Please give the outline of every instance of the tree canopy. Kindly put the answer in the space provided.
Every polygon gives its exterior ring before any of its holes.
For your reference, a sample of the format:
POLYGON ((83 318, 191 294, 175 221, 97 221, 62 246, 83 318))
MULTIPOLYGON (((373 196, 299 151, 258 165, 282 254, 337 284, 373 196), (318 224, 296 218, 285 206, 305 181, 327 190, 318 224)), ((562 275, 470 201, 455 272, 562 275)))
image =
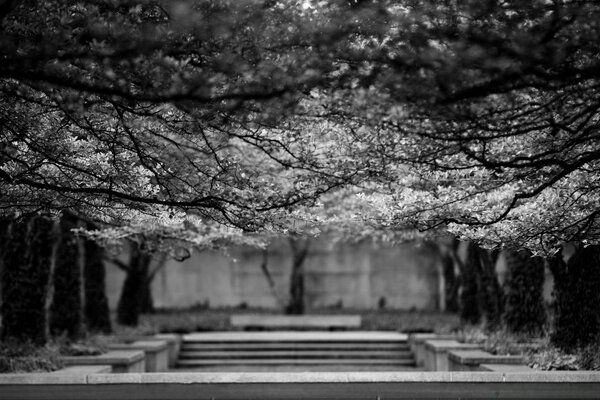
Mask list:
POLYGON ((0 2, 0 185, 2 214, 71 209, 80 215, 117 225, 157 223, 199 225, 210 221, 251 231, 275 231, 316 225, 385 228, 409 232, 443 230, 492 246, 527 247, 539 253, 551 253, 562 241, 598 241, 598 162, 600 7, 593 1, 560 0, 512 1, 218 1, 4 1, 0 2))

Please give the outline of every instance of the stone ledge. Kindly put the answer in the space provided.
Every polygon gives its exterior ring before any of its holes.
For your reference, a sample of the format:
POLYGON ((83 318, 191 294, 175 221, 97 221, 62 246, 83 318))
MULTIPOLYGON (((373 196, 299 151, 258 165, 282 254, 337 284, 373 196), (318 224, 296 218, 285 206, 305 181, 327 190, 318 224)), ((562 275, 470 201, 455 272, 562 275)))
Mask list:
POLYGON ((497 372, 543 372, 540 370, 533 369, 528 366, 523 364, 480 364, 478 369, 482 371, 497 372))
POLYGON ((60 359, 67 365, 98 365, 102 364, 104 365, 108 364, 112 365, 119 364, 130 364, 144 359, 144 352, 137 350, 114 350, 106 353, 94 356, 65 356, 60 359))
POLYGON ((426 349, 430 349, 436 352, 452 350, 459 349, 479 349, 480 347, 479 345, 470 343, 462 343, 455 340, 441 339, 427 339, 423 342, 426 349))
POLYGON ((147 353, 155 353, 166 350, 168 346, 168 342, 161 340, 139 340, 128 343, 111 343, 108 347, 112 350, 142 350, 147 353))
POLYGON ((289 328, 293 327, 300 328, 359 328, 361 324, 361 315, 299 315, 295 316, 285 315, 240 314, 230 316, 230 324, 235 327, 258 327, 271 328, 275 327, 282 328, 289 328))
POLYGON ((81 374, 85 375, 92 374, 97 374, 112 373, 112 365, 71 365, 73 366, 68 366, 59 370, 51 372, 53 374, 81 374))
POLYGON ((242 341, 247 343, 252 342, 299 342, 297 341, 308 342, 332 341, 339 342, 352 342, 356 341, 367 342, 371 341, 380 342, 395 342, 407 340, 407 335, 401 333, 390 331, 342 331, 338 332, 318 331, 291 331, 255 332, 238 332, 234 331, 190 333, 183 336, 183 341, 196 342, 213 342, 224 343, 242 341))
POLYGON ((419 333, 415 334, 409 334, 409 342, 421 343, 427 340, 455 340, 456 336, 452 334, 445 334, 425 333, 419 333))
POLYGON ((563 382, 576 383, 600 383, 600 371, 541 371, 531 370, 531 372, 420 372, 334 372, 328 373, 316 372, 294 373, 150 373, 67 375, 51 373, 15 374, 0 374, 0 387, 7 385, 46 385, 50 384, 67 385, 72 384, 76 385, 87 384, 95 385, 110 384, 148 384, 152 386, 160 384, 249 384, 261 383, 270 384, 300 383, 313 384, 328 383, 466 383, 516 383, 520 382, 551 383, 563 382))
POLYGON ((523 356, 503 355, 493 355, 482 350, 448 350, 448 356, 449 360, 465 365, 495 364, 523 364, 523 356))

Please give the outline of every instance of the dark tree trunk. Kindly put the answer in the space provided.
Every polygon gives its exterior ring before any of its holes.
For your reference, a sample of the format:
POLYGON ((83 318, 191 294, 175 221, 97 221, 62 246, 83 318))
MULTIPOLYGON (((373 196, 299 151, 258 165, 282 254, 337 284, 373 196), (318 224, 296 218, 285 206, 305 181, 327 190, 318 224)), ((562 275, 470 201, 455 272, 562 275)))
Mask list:
POLYGON ((107 297, 105 291, 105 275, 104 254, 104 249, 91 240, 85 240, 85 247, 84 278, 85 302, 85 317, 87 329, 93 332, 111 333, 112 331, 107 297))
POLYGON ((136 243, 132 243, 130 250, 131 251, 129 263, 126 269, 126 276, 121 293, 117 308, 117 320, 119 324, 130 326, 137 326, 139 320, 139 316, 142 312, 143 308, 143 302, 148 301, 149 291, 149 271, 151 258, 151 254, 143 250, 140 245, 136 243))
POLYGON ((308 240, 290 238, 289 240, 292 253, 292 269, 290 279, 290 296, 289 301, 285 309, 285 314, 294 315, 304 314, 305 310, 305 285, 304 262, 308 253, 309 245, 308 240))
POLYGON ((485 317, 486 328, 492 330, 498 328, 501 323, 503 308, 503 295, 500 286, 495 268, 499 253, 496 251, 488 251, 479 247, 478 249, 480 260, 479 264, 480 268, 479 273, 480 273, 481 291, 480 295, 483 314, 485 317))
POLYGON ((505 325, 510 332, 517 333, 525 333, 536 336, 542 333, 546 319, 543 293, 544 277, 544 261, 539 257, 534 257, 526 250, 506 251, 507 278, 504 284, 505 290, 505 305, 503 318, 505 325))
POLYGON ((466 262, 463 263, 460 278, 461 282, 460 301, 460 318, 463 323, 476 324, 480 322, 482 316, 481 312, 479 295, 480 289, 479 285, 478 272, 480 262, 478 249, 475 244, 469 243, 468 248, 466 262))
POLYGON ((456 268, 455 261, 457 257, 456 252, 458 241, 456 241, 449 253, 447 252, 442 258, 442 262, 443 274, 445 282, 445 308, 447 312, 456 313, 459 311, 459 291, 460 281, 455 271, 456 268))
POLYGON ((74 340, 80 337, 84 332, 83 325, 82 282, 80 263, 78 237, 70 230, 78 227, 78 219, 72 215, 64 214, 60 221, 60 240, 57 251, 54 275, 54 293, 50 310, 50 330, 53 335, 65 335, 69 338, 74 340))
POLYGON ((154 313, 155 311, 152 294, 152 278, 149 274, 147 268, 146 272, 145 277, 142 282, 143 284, 141 295, 140 312, 146 314, 154 313))
POLYGON ((48 337, 48 331, 46 305, 54 241, 54 223, 50 218, 42 217, 35 217, 29 221, 12 224, 11 228, 4 230, 2 280, 2 340, 11 340, 29 341, 39 345, 46 344, 48 337))
POLYGON ((555 279, 554 294, 555 306, 554 329, 550 340, 558 347, 566 351, 572 351, 579 347, 585 346, 596 341, 600 333, 600 246, 589 246, 581 249, 574 254, 568 262, 566 266, 560 257, 551 260, 551 268, 555 279))

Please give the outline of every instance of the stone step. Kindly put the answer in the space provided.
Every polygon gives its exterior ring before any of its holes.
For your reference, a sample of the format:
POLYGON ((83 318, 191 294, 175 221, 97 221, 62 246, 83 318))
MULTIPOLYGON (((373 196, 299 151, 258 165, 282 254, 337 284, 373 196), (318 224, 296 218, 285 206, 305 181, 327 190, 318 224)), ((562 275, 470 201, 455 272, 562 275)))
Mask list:
POLYGON ((283 358, 298 359, 302 358, 311 359, 408 359, 412 360, 412 355, 410 352, 394 351, 373 351, 351 350, 339 351, 317 350, 304 350, 298 351, 294 350, 284 351, 274 350, 276 351, 183 351, 180 355, 180 359, 251 359, 283 358))
POLYGON ((287 342, 241 343, 237 342, 225 343, 199 342, 184 342, 181 347, 182 351, 193 351, 197 350, 208 351, 218 351, 225 350, 242 351, 262 350, 286 350, 290 349, 307 350, 355 350, 392 351, 409 351, 409 346, 405 343, 389 343, 384 342, 380 343, 372 342, 344 342, 340 343, 332 342, 287 342))
POLYGON ((288 342, 301 343, 407 343, 408 336, 397 332, 387 331, 342 331, 338 332, 316 331, 275 331, 271 332, 205 332, 188 334, 183 336, 183 343, 244 343, 284 343, 288 342))
POLYGON ((359 365, 363 366, 367 365, 414 366, 414 361, 411 359, 362 359, 357 358, 347 359, 331 359, 325 358, 305 359, 283 358, 280 359, 271 358, 267 359, 180 359, 176 365, 181 368, 197 367, 213 365, 359 365))

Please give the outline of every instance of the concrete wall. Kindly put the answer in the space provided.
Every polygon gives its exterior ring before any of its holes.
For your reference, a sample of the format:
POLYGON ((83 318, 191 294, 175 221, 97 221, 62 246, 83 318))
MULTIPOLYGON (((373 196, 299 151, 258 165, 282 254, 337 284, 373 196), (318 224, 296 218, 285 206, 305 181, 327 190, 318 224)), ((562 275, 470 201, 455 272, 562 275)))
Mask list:
MULTIPOLYGON (((310 242, 310 250, 304 265, 306 273, 306 299, 309 307, 329 307, 338 306, 361 309, 376 308, 381 298, 385 298, 386 307, 404 309, 436 309, 438 297, 438 255, 429 247, 418 247, 413 244, 390 246, 369 243, 355 244, 334 244, 326 240, 320 239, 310 242)), ((280 240, 269 247, 267 266, 276 286, 271 288, 261 267, 263 260, 263 250, 248 248, 235 248, 227 254, 210 251, 195 254, 184 262, 168 261, 166 266, 160 270, 153 283, 154 302, 156 307, 186 307, 206 303, 212 306, 238 306, 244 303, 251 307, 281 308, 287 299, 290 272, 292 260, 290 247, 286 240, 280 240)), ((125 274, 111 264, 107 264, 107 290, 111 308, 115 308, 125 274)))

